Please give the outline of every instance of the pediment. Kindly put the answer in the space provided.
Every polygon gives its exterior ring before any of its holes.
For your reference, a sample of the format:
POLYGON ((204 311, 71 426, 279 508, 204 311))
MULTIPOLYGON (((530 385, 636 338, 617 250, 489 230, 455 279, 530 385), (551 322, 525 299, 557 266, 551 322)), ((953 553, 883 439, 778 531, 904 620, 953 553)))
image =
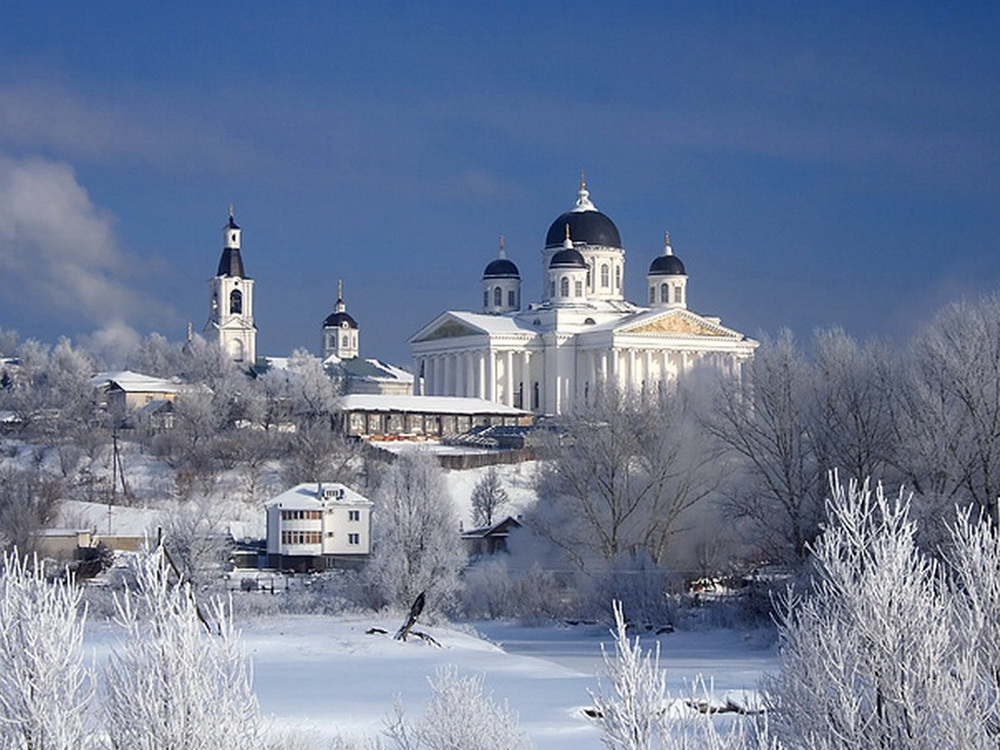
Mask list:
POLYGON ((653 334, 691 336, 726 337, 739 336, 736 332, 730 330, 711 320, 706 319, 691 313, 678 311, 665 314, 639 323, 635 325, 621 328, 617 332, 628 334, 653 334))
POLYGON ((476 335, 480 335, 484 332, 479 329, 469 326, 455 319, 448 319, 415 341, 429 341, 441 339, 476 335))

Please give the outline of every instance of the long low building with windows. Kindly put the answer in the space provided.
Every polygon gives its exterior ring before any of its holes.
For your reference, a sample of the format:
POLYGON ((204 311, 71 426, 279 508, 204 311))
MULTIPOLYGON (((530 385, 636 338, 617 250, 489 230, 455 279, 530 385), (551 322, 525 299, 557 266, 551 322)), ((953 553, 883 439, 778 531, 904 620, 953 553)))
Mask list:
POLYGON ((479 398, 352 394, 340 398, 338 405, 344 430, 347 434, 368 438, 391 437, 438 438, 465 433, 477 426, 500 426, 531 425, 534 418, 531 412, 479 398))
POLYGON ((296 570, 311 570, 340 567, 352 567, 364 561, 371 552, 371 501, 341 483, 301 483, 265 503, 267 518, 267 551, 269 567, 296 570))

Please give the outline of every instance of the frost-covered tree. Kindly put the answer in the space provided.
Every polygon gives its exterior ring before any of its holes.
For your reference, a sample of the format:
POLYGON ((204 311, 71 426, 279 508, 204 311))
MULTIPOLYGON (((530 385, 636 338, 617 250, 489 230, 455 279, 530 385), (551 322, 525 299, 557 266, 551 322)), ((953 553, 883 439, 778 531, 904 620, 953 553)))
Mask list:
POLYGON ((97 747, 89 709, 92 699, 93 677, 83 665, 82 651, 85 611, 80 602, 80 590, 69 580, 47 581, 36 561, 18 558, 14 551, 0 557, 0 747, 16 749, 72 750, 97 747))
POLYGON ((704 418, 705 426, 739 462, 729 499, 729 509, 732 515, 748 524, 748 535, 770 560, 797 563, 806 559, 809 544, 818 532, 823 515, 825 476, 813 418, 815 386, 814 373, 795 343, 790 332, 786 330, 775 340, 764 339, 753 360, 744 367, 742 379, 722 378, 713 403, 704 418))
POLYGON ((440 609, 449 603, 459 586, 458 576, 465 559, 460 540, 458 519, 440 467, 433 456, 417 451, 401 453, 384 475, 373 497, 372 521, 374 550, 365 572, 375 606, 408 607, 421 592, 425 593, 428 609, 440 609))
POLYGON ((780 672, 765 685, 772 725, 788 749, 893 748, 899 750, 995 747, 996 682, 984 677, 984 656, 966 645, 964 618, 957 616, 956 604, 963 594, 949 583, 936 562, 919 551, 907 502, 902 497, 888 498, 881 489, 853 483, 846 488, 835 482, 828 508, 829 524, 812 548, 816 577, 811 591, 799 598, 791 598, 780 617, 781 651, 780 672))
POLYGON ((723 470, 703 431, 689 417, 687 401, 679 393, 664 391, 650 393, 641 399, 610 389, 598 395, 589 409, 563 420, 560 444, 550 448, 554 458, 546 463, 538 483, 539 501, 527 524, 550 541, 580 570, 602 569, 606 565, 642 555, 662 565, 683 514, 712 494, 719 487, 723 470))
POLYGON ((482 676, 461 676, 455 667, 446 667, 438 670, 433 678, 429 679, 432 696, 423 716, 415 722, 408 722, 399 704, 388 720, 386 733, 398 750, 518 750, 529 750, 532 746, 526 734, 520 730, 516 713, 510 709, 505 701, 498 701, 484 691, 482 676))
POLYGON ((872 476, 887 478, 897 452, 897 443, 892 404, 898 399, 900 369, 896 363, 897 355, 883 344, 872 342, 862 346, 840 328, 816 332, 814 339, 814 393, 811 397, 812 405, 811 431, 815 438, 821 465, 838 469, 845 477, 859 479, 872 476))
POLYGON ((138 560, 135 569, 135 590, 118 596, 116 622, 123 628, 124 637, 112 652, 106 671, 106 694, 105 709, 110 746, 120 750, 255 750, 261 746, 259 714, 241 644, 226 607, 217 601, 208 609, 213 632, 209 633, 199 618, 189 586, 170 583, 159 550, 138 560))
POLYGON ((699 713, 682 701, 677 712, 669 710, 670 697, 666 689, 666 675, 659 665, 659 646, 652 652, 642 650, 638 637, 630 639, 621 601, 612 604, 616 624, 611 631, 614 641, 614 654, 609 654, 602 645, 606 683, 599 683, 598 691, 590 693, 594 706, 593 711, 600 728, 602 743, 610 750, 779 750, 779 745, 771 735, 765 722, 751 728, 738 723, 727 733, 718 732, 710 716, 699 713))
POLYGON ((908 483, 919 496, 939 500, 946 509, 956 504, 973 504, 977 511, 989 513, 995 525, 999 521, 997 499, 1000 495, 1000 295, 993 295, 975 303, 960 302, 947 306, 916 336, 908 357, 907 374, 897 411, 897 430, 902 437, 898 463, 908 483))
POLYGON ((490 467, 475 486, 471 497, 474 523, 478 526, 490 526, 494 521, 496 512, 508 502, 508 495, 499 477, 499 473, 495 467, 490 467))

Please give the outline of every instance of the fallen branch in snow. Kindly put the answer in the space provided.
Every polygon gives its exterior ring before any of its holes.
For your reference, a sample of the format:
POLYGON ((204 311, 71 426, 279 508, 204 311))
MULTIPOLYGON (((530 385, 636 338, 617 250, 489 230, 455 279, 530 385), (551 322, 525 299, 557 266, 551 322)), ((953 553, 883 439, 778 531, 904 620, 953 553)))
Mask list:
POLYGON ((425 605, 425 593, 421 592, 416 598, 411 606, 407 619, 394 636, 396 640, 406 640, 412 628, 415 624, 425 605))

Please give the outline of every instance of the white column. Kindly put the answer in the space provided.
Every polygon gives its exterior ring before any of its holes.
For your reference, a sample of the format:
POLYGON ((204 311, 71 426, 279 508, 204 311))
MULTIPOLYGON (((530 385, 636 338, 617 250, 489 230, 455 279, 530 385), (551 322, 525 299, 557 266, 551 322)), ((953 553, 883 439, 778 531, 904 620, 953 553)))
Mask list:
POLYGON ((487 399, 491 401, 497 401, 497 395, 496 383, 497 378, 496 355, 490 348, 486 354, 487 359, 486 363, 487 379, 487 399))
POLYGON ((505 403, 509 406, 513 407, 514 403, 515 380, 513 370, 513 351, 509 349, 506 353, 505 369, 504 376, 506 385, 505 392, 505 403))
POLYGON ((478 355, 478 398, 483 399, 487 399, 486 372, 486 360, 487 352, 480 352, 478 355))

